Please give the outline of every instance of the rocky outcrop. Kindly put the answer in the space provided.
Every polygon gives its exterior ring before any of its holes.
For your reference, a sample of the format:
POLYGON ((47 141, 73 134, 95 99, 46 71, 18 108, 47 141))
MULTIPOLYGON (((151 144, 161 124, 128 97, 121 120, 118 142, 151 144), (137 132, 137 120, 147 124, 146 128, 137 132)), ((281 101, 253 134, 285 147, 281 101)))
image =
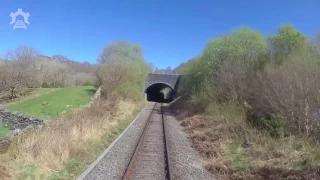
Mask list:
MULTIPOLYGON (((12 130, 6 137, 0 138, 0 153, 5 151, 8 147, 15 136, 27 130, 40 128, 44 125, 45 121, 42 119, 24 115, 18 112, 9 110, 4 107, 4 106, 0 104, 0 126, 5 126, 11 129, 12 130)), ((90 107, 94 102, 94 101, 98 99, 101 93, 101 88, 99 88, 86 106, 86 107, 90 107)))
POLYGON ((21 130, 26 128, 32 126, 36 127, 43 124, 43 120, 36 118, 28 116, 23 115, 20 113, 15 112, 4 109, 0 110, 0 126, 7 126, 13 129, 19 129, 21 130))
POLYGON ((0 126, 6 126, 11 128, 12 129, 20 129, 20 130, 24 129, 28 127, 30 128, 32 126, 37 127, 43 124, 44 121, 41 119, 35 118, 30 116, 26 116, 20 113, 13 111, 8 110, 4 108, 3 108, 1 109, 0 110, 0 126))
POLYGON ((0 138, 0 153, 5 152, 9 146, 14 137, 22 132, 27 130, 30 129, 34 129, 41 128, 45 122, 41 119, 36 118, 29 116, 27 116, 17 112, 8 110, 3 106, 0 105, 0 126, 5 126, 11 129, 12 131, 5 137, 0 138))

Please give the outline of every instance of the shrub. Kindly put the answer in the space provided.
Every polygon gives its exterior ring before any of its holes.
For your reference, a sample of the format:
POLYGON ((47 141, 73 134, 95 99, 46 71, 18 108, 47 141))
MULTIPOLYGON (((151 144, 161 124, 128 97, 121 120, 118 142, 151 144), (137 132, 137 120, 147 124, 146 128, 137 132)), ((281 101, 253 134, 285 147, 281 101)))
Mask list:
POLYGON ((102 96, 107 97, 116 95, 123 97, 121 98, 142 99, 143 97, 143 89, 144 85, 147 75, 151 70, 149 65, 144 61, 142 49, 139 45, 131 43, 127 41, 116 41, 111 43, 104 47, 99 57, 98 56, 98 61, 101 65, 98 70, 97 75, 97 85, 101 87, 102 96))
POLYGON ((51 85, 47 84, 49 83, 44 82, 41 87, 44 88, 51 88, 51 85))
POLYGON ((94 86, 94 82, 90 80, 86 80, 83 84, 83 86, 94 86))
POLYGON ((222 101, 232 101, 241 103, 247 100, 250 94, 250 89, 254 79, 254 72, 253 68, 251 64, 237 61, 225 61, 220 67, 213 75, 211 75, 209 83, 213 84, 215 89, 218 100, 222 101))
POLYGON ((251 109, 246 111, 246 116, 248 123, 254 127, 258 128, 258 129, 267 131, 272 137, 281 138, 279 137, 284 137, 286 133, 286 129, 285 118, 279 115, 272 115, 260 114, 251 109))
POLYGON ((267 114, 276 114, 284 117, 292 132, 298 134, 302 133, 308 135, 313 131, 317 123, 316 117, 313 116, 313 112, 318 110, 320 107, 318 102, 320 102, 320 69, 314 62, 306 60, 304 61, 292 61, 283 63, 280 67, 276 68, 268 66, 265 72, 261 73, 260 74, 257 80, 258 83, 253 92, 253 100, 251 104, 256 109, 258 105, 261 110, 267 114))

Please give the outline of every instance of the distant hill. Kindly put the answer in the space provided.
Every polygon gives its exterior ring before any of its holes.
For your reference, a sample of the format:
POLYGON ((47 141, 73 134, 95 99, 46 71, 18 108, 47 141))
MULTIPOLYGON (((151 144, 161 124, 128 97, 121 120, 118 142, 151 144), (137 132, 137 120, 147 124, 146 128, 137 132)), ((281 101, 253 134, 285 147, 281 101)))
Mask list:
POLYGON ((97 67, 98 66, 94 64, 90 64, 89 62, 82 62, 84 63, 79 62, 69 59, 66 57, 62 55, 55 55, 50 58, 52 59, 68 66, 76 72, 87 73, 91 74, 94 73, 97 67))
MULTIPOLYGON (((70 60, 66 58, 62 60, 60 59, 56 59, 56 58, 43 55, 39 55, 34 59, 38 62, 36 63, 42 64, 55 63, 67 66, 73 70, 73 72, 78 73, 84 73, 93 74, 95 71, 97 67, 97 65, 86 62, 81 63, 73 60, 70 60)), ((0 66, 4 64, 6 60, 0 58, 0 66)))
POLYGON ((67 65, 71 68, 76 72, 88 73, 90 74, 94 73, 97 67, 96 65, 92 64, 86 62, 82 63, 74 61, 68 61, 64 62, 60 62, 67 65))

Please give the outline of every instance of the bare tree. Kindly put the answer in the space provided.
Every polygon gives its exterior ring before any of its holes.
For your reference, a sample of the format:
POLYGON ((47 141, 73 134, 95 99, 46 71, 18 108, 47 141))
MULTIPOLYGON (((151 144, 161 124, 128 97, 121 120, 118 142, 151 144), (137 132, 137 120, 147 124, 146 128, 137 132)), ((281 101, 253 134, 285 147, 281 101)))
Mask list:
POLYGON ((313 39, 312 39, 310 43, 312 52, 316 53, 319 57, 320 55, 320 33, 313 39))
POLYGON ((8 60, 6 64, 2 66, 1 65, 0 83, 2 86, 1 90, 5 90, 10 92, 11 96, 11 98, 15 98, 17 90, 27 85, 29 80, 33 80, 32 76, 32 62, 34 59, 38 54, 38 53, 35 49, 25 46, 21 46, 13 50, 9 50, 5 55, 5 59, 8 60))
POLYGON ((97 72, 97 77, 100 85, 102 85, 102 91, 104 95, 104 96, 109 97, 113 94, 116 89, 125 81, 129 79, 130 79, 129 70, 129 65, 120 59, 121 58, 118 58, 114 59, 109 59, 108 63, 105 64, 100 67, 97 72))
POLYGON ((215 88, 214 93, 216 93, 218 99, 223 100, 229 100, 237 102, 242 102, 247 100, 250 92, 250 86, 254 77, 253 68, 248 63, 236 61, 226 61, 221 65, 219 70, 213 73, 210 79, 210 84, 214 84, 215 88))
POLYGON ((26 84, 25 85, 26 79, 28 77, 25 76, 24 65, 23 63, 16 61, 18 62, 12 62, 0 67, 0 83, 2 87, 3 90, 8 91, 10 92, 11 98, 15 98, 17 90, 24 87, 26 84))
POLYGON ((68 80, 68 84, 71 85, 77 86, 81 86, 85 85, 86 82, 91 82, 89 83, 93 84, 95 80, 95 77, 93 75, 86 73, 76 73, 71 76, 69 76, 68 80))
POLYGON ((319 122, 315 116, 314 118, 314 113, 319 111, 320 107, 320 70, 318 66, 312 62, 304 61, 294 61, 289 63, 285 63, 278 68, 267 67, 266 73, 260 75, 258 79, 259 83, 254 96, 257 102, 263 106, 265 112, 272 110, 271 113, 282 115, 288 122, 289 127, 294 130, 293 132, 304 133, 309 136, 319 122))
POLYGON ((66 56, 62 55, 55 55, 51 57, 53 58, 51 59, 53 59, 60 62, 65 62, 70 61, 66 56))
POLYGON ((154 71, 154 73, 163 74, 173 74, 173 69, 172 71, 171 67, 167 67, 166 69, 159 69, 157 67, 154 71))
POLYGON ((35 57, 39 55, 38 51, 33 48, 26 46, 20 46, 16 48, 17 49, 7 51, 5 57, 7 60, 16 61, 30 61, 34 59, 35 57))
POLYGON ((45 65, 43 67, 43 76, 45 77, 45 81, 43 81, 47 84, 51 84, 53 87, 57 87, 66 86, 67 78, 69 74, 73 72, 71 70, 68 66, 57 61, 47 61, 45 65))

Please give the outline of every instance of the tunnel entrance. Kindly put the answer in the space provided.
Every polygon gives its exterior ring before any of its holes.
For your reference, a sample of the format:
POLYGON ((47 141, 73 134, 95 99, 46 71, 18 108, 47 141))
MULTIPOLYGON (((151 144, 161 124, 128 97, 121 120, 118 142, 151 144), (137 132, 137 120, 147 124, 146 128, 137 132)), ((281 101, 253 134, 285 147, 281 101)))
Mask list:
POLYGON ((147 102, 148 101, 163 103, 168 103, 172 101, 173 101, 174 97, 174 92, 172 88, 168 85, 163 83, 156 83, 151 85, 145 90, 147 102))

